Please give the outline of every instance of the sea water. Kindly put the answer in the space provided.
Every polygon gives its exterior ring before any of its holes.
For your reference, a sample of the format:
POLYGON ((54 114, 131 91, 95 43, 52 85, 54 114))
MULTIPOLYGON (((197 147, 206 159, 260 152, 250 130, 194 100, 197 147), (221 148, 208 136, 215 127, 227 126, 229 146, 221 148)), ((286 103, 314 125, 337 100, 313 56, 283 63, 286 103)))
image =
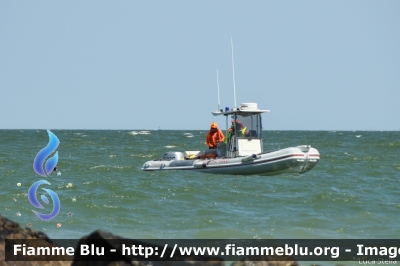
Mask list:
MULTIPOLYGON (((161 158, 165 151, 205 150, 206 131, 122 130, 51 130, 61 140, 58 149, 58 171, 45 178, 38 175, 32 167, 36 154, 49 143, 46 130, 0 130, 0 173, 1 179, 0 202, 0 214, 19 223, 23 227, 30 225, 33 230, 42 231, 52 239, 80 238, 99 228, 127 238, 140 239, 199 239, 203 238, 224 239, 348 239, 371 239, 400 238, 399 218, 400 210, 400 132, 356 131, 263 131, 263 151, 308 144, 320 151, 321 160, 311 171, 304 174, 283 174, 275 176, 243 176, 206 174, 189 171, 162 171, 144 172, 140 168, 146 161, 161 158), (50 213, 52 207, 44 204, 45 209, 39 210, 30 204, 27 194, 29 188, 35 181, 46 179, 52 185, 44 185, 59 196, 61 207, 59 214, 50 221, 42 221, 32 212, 50 213)), ((46 194, 40 188, 37 195, 46 194)))

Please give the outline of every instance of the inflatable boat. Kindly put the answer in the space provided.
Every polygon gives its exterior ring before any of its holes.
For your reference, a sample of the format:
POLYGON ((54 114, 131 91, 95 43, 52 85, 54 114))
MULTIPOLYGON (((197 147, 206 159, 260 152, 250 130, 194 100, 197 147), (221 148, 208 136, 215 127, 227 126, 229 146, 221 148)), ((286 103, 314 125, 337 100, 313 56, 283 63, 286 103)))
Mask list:
POLYGON ((257 109, 257 103, 242 103, 239 108, 220 110, 211 113, 214 115, 222 115, 226 116, 226 138, 225 142, 218 143, 216 148, 203 151, 166 152, 161 159, 152 160, 144 163, 141 169, 145 171, 166 170, 183 170, 196 171, 204 173, 219 174, 242 175, 275 175, 285 173, 296 173, 301 174, 311 170, 317 164, 320 159, 319 151, 309 145, 303 145, 270 151, 263 151, 262 130, 262 121, 261 114, 270 111, 257 109), (228 122, 233 119, 229 130, 228 128, 228 122))

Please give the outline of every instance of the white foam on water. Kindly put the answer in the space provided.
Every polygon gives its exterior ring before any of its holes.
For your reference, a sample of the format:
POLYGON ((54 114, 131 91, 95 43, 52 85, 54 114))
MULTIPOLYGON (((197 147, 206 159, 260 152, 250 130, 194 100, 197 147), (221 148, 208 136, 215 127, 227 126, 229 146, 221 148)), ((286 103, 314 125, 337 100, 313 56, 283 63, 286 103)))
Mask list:
POLYGON ((90 167, 90 169, 103 168, 108 167, 104 165, 98 165, 100 166, 96 166, 90 167))
POLYGON ((153 154, 141 155, 133 154, 135 155, 129 155, 132 157, 141 157, 142 158, 151 157, 155 156, 153 154))

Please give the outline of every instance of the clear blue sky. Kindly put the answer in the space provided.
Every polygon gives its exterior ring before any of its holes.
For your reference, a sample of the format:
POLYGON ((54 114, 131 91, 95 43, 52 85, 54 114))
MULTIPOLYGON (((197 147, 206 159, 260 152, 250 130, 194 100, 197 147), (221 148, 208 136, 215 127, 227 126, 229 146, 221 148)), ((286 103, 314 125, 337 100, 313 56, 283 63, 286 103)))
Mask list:
POLYGON ((230 40, 233 38, 237 105, 243 102, 257 102, 260 109, 271 109, 270 113, 263 115, 266 130, 400 130, 400 1, 214 1, 137 1, 0 1, 0 129, 158 129, 207 129, 213 120, 225 126, 225 119, 210 115, 218 107, 216 70, 219 69, 221 107, 234 105, 230 40))

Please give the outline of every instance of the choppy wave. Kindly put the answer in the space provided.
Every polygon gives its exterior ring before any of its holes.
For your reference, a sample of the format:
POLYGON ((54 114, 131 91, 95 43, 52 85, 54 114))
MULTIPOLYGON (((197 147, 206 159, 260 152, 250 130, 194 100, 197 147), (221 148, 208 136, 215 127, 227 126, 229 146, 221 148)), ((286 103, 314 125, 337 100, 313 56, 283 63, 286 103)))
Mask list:
POLYGON ((148 135, 152 133, 149 131, 130 131, 132 132, 128 132, 128 134, 133 135, 148 135))
POLYGON ((96 169, 102 168, 105 169, 122 169, 126 168, 124 166, 112 165, 99 165, 91 167, 90 168, 91 170, 96 169))
POLYGON ((146 158, 154 157, 156 155, 152 154, 129 154, 130 157, 133 157, 146 158))

